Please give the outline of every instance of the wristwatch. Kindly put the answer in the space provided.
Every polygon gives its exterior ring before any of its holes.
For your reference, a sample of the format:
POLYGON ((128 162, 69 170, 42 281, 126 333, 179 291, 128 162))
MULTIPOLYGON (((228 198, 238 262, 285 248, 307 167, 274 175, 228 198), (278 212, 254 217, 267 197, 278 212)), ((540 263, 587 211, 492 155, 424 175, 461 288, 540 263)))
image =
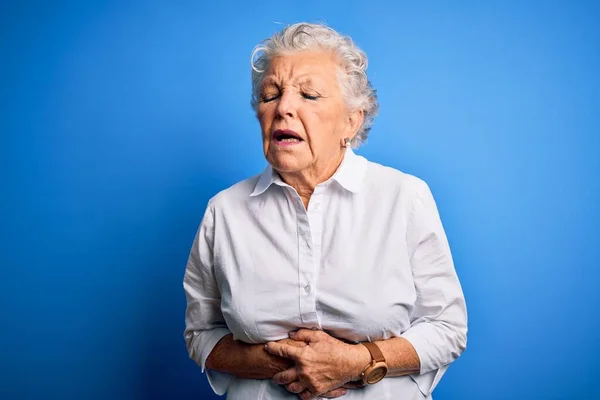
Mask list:
POLYGON ((373 343, 369 342, 361 342, 367 348, 371 355, 372 361, 365 367, 361 373, 360 377, 363 385, 369 385, 374 384, 382 380, 386 375, 388 371, 388 367, 385 359, 381 351, 377 345, 373 343))

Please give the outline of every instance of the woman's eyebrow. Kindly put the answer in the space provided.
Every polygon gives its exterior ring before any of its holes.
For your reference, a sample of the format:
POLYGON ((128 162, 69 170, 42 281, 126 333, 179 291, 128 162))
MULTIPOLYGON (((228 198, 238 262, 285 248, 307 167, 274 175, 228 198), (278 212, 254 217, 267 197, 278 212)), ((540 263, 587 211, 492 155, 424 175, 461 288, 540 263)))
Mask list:
MULTIPOLYGON (((315 81, 311 75, 305 74, 307 75, 302 75, 295 78, 292 82, 292 86, 302 88, 306 88, 315 89, 315 86, 319 86, 318 81, 315 81)), ((261 89, 276 87, 279 87, 280 83, 279 79, 274 76, 268 76, 264 78, 261 84, 261 89)))
POLYGON ((295 81, 295 84, 303 86, 305 85, 307 86, 311 86, 315 83, 314 82, 311 75, 301 75, 303 76, 299 76, 295 81))
POLYGON ((276 81, 274 77, 268 76, 261 82, 261 86, 272 86, 276 85, 276 81))

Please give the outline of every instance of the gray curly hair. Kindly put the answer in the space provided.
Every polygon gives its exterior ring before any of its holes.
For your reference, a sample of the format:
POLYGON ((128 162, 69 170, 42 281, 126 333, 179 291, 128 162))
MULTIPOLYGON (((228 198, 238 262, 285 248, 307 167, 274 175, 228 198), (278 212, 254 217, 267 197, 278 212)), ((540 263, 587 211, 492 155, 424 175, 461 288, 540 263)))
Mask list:
POLYGON ((347 107, 351 110, 363 110, 364 120, 356 135, 352 140, 351 145, 356 148, 366 140, 379 108, 376 91, 368 79, 366 71, 368 63, 366 54, 354 44, 350 37, 341 35, 333 29, 323 24, 297 23, 285 28, 271 37, 263 41, 254 48, 251 57, 251 68, 252 88, 251 105, 256 113, 258 107, 260 87, 270 61, 277 56, 303 51, 318 50, 330 51, 334 53, 340 67, 338 71, 338 82, 347 107))

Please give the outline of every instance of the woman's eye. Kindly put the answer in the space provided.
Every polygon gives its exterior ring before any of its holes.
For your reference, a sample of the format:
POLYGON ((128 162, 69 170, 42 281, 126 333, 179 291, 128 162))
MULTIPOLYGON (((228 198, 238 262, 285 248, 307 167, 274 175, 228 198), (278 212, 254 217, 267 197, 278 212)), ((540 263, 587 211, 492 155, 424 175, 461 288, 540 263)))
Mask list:
POLYGON ((321 96, 316 95, 312 95, 305 93, 302 94, 302 95, 305 99, 312 100, 316 100, 321 96))
POLYGON ((277 94, 270 94, 266 95, 263 95, 262 98, 263 103, 267 103, 276 99, 276 98, 280 96, 277 94))

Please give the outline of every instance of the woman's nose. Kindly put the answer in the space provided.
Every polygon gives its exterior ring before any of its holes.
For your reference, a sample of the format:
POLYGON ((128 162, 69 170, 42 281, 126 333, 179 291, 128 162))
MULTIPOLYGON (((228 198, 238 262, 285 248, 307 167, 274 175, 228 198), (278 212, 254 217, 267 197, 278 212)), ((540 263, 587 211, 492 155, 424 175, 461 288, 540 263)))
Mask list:
POLYGON ((292 92, 286 91, 280 96, 277 106, 277 112, 278 116, 282 118, 287 116, 288 117, 295 117, 297 105, 292 92))

